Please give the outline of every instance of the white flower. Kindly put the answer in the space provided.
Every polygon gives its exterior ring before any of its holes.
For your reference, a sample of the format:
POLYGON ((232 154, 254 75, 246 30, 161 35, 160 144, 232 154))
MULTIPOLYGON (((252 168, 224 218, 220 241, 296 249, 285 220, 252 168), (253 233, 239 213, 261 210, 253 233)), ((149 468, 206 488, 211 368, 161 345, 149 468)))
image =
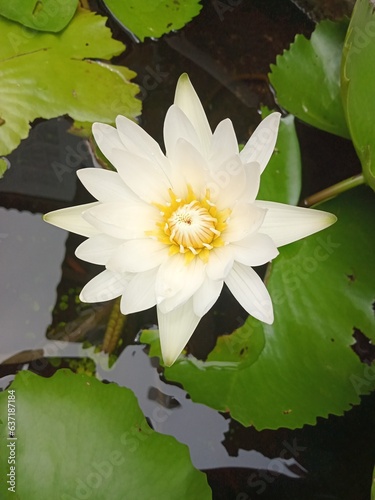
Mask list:
POLYGON ((116 119, 116 128, 100 123, 93 124, 93 135, 102 152, 116 168, 117 172, 91 168, 79 170, 78 177, 98 202, 51 212, 45 216, 45 221, 89 238, 76 249, 76 255, 83 260, 105 266, 105 270, 83 288, 80 297, 83 302, 98 302, 121 296, 121 312, 127 314, 150 308, 156 304, 163 358, 166 365, 171 365, 180 354, 202 317, 215 303, 225 282, 237 300, 251 315, 267 323, 273 323, 273 311, 271 299, 264 284, 252 267, 264 264, 278 255, 277 247, 302 238, 327 227, 337 220, 335 216, 321 211, 256 200, 261 174, 271 157, 277 137, 280 114, 275 112, 263 120, 240 153, 234 129, 229 119, 223 120, 212 133, 200 101, 186 74, 178 80, 174 104, 168 110, 164 125, 165 156, 155 141, 139 126, 121 115, 116 119))

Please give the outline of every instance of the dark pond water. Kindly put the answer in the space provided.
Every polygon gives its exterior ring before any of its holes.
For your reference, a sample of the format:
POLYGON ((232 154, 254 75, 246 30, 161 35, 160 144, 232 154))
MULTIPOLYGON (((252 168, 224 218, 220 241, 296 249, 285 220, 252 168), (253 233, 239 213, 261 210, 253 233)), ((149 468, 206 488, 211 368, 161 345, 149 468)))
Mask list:
MULTIPOLYGON (((317 425, 294 431, 285 430, 256 432, 253 428, 245 428, 227 416, 191 401, 182 389, 164 382, 154 362, 134 340, 139 329, 156 323, 154 310, 130 317, 123 331, 123 344, 118 362, 109 370, 93 347, 83 348, 82 341, 98 344, 102 340, 107 311, 101 306, 80 307, 75 301, 76 292, 99 270, 74 258, 74 250, 81 239, 43 223, 40 215, 50 210, 90 201, 90 197, 78 183, 75 174, 77 168, 94 165, 86 141, 67 134, 69 123, 65 118, 35 123, 29 138, 10 156, 11 168, 0 184, 1 349, 0 354, 0 385, 5 388, 18 370, 27 368, 48 377, 60 366, 72 366, 71 359, 86 358, 86 367, 90 369, 89 357, 97 361, 96 370, 100 378, 130 387, 136 394, 143 411, 157 431, 172 435, 189 446, 194 465, 207 473, 215 500, 367 500, 369 496, 375 444, 374 419, 375 397, 364 397, 362 403, 340 418, 318 419, 317 425), (68 337, 64 337, 58 325, 63 320, 70 324, 68 337), (86 322, 87 314, 95 317, 94 327, 86 322)), ((116 36, 127 43, 128 50, 117 60, 138 72, 136 81, 141 86, 143 103, 142 126, 161 143, 164 114, 172 101, 177 78, 183 72, 188 72, 200 96, 213 126, 226 116, 232 119, 240 141, 245 140, 259 121, 258 109, 262 103, 274 107, 273 96, 266 79, 269 66, 298 33, 310 34, 314 27, 313 19, 340 16, 351 2, 323 2, 276 0, 247 0, 215 1, 205 1, 202 13, 179 33, 167 35, 160 40, 137 44, 112 21, 111 26, 116 36)), ((358 172, 359 165, 350 143, 298 124, 304 167, 303 197, 358 172)), ((214 345, 218 335, 237 328, 247 315, 225 290, 216 308, 223 313, 219 325, 213 312, 205 317, 189 345, 190 351, 203 358, 214 345)))

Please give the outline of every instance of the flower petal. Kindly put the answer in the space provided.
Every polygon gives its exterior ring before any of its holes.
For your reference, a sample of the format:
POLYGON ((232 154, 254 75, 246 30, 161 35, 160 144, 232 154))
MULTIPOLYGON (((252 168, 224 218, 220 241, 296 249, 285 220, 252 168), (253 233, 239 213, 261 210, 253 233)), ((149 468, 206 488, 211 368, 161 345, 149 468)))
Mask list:
POLYGON ((70 207, 47 213, 43 217, 44 221, 68 231, 84 236, 90 237, 99 233, 98 229, 96 228, 82 217, 83 212, 90 208, 101 205, 97 202, 93 202, 88 204, 70 207))
POLYGON ((261 172, 259 163, 255 162, 247 163, 244 166, 246 174, 246 180, 245 184, 240 201, 247 203, 253 203, 255 200, 259 190, 261 172))
POLYGON ((261 225, 265 217, 266 211, 254 204, 242 203, 238 203, 233 209, 228 222, 228 227, 222 232, 222 237, 225 242, 232 242, 241 240, 258 229, 261 225))
POLYGON ((120 306, 121 312, 126 315, 151 308, 156 304, 155 283, 157 269, 152 269, 145 272, 134 274, 130 279, 126 286, 125 290, 122 296, 120 306))
POLYGON ((212 280, 223 280, 227 276, 230 271, 234 261, 233 252, 231 245, 228 245, 216 248, 215 248, 210 251, 209 257, 206 269, 206 273, 208 277, 212 280))
POLYGON ((201 147, 200 149, 206 158, 208 158, 211 143, 212 135, 211 129, 201 102, 186 73, 179 78, 176 89, 174 102, 185 114, 189 119, 193 126, 201 143, 201 147))
POLYGON ((222 163, 232 156, 239 154, 238 141, 233 126, 232 121, 228 118, 221 121, 217 126, 213 134, 211 144, 209 161, 213 168, 217 165, 222 163))
POLYGON ((271 202, 256 200, 255 205, 267 211, 265 218, 262 225, 259 230, 262 233, 268 234, 273 240, 277 247, 296 241, 328 227, 338 220, 335 215, 323 211, 312 209, 297 207, 275 202, 271 202))
POLYGON ((185 197, 187 194, 187 185, 190 185, 197 197, 202 197, 205 195, 206 185, 206 176, 208 172, 208 168, 207 163, 195 147, 185 140, 180 138, 177 142, 174 157, 171 178, 174 192, 179 194, 179 197, 185 197))
POLYGON ((155 286, 158 306, 161 311, 165 313, 170 311, 188 300, 196 291, 201 285, 205 277, 204 264, 202 260, 198 258, 194 258, 188 265, 183 254, 176 254, 163 262, 159 268, 155 286))
POLYGON ((210 172, 210 179, 207 184, 210 191, 211 197, 219 210, 222 210, 234 205, 242 196, 246 183, 246 172, 238 154, 237 154, 222 162, 216 170, 210 172))
POLYGON ((127 281, 124 276, 117 275, 108 270, 105 270, 87 283, 82 290, 80 296, 80 301, 90 303, 107 301, 117 297, 122 294, 127 283, 127 281))
POLYGON ((230 244, 234 254, 234 260, 247 266, 257 266, 262 265, 270 261, 277 256, 279 252, 273 240, 268 235, 259 233, 255 233, 237 242, 230 244))
POLYGON ((76 249, 75 254, 79 259, 95 264, 101 265, 105 265, 113 253, 122 243, 119 239, 103 234, 98 234, 82 242, 76 249))
POLYGON ((145 232, 153 230, 159 214, 156 208, 141 202, 113 202, 111 203, 99 204, 90 209, 86 210, 82 215, 84 219, 99 231, 119 239, 146 238, 145 232))
POLYGON ((172 164, 174 160, 175 151, 178 140, 184 139, 199 151, 201 151, 201 143, 196 131, 186 115, 180 108, 173 104, 168 110, 165 118, 163 134, 167 157, 172 160, 172 164))
POLYGON ((77 171, 77 175, 84 186, 95 198, 101 202, 118 201, 132 199, 136 199, 134 193, 126 186, 117 172, 115 172, 99 168, 85 168, 77 171))
POLYGON ((215 303, 220 295, 224 282, 221 280, 217 280, 205 279, 202 284, 200 288, 196 291, 193 297, 193 301, 194 311, 197 316, 201 317, 208 312, 215 303))
POLYGON ((189 340, 198 324, 201 318, 194 313, 193 304, 193 300, 192 298, 180 306, 167 313, 161 311, 158 306, 157 310, 160 340, 163 359, 166 366, 171 366, 175 361, 184 348, 186 344, 189 340))
POLYGON ((255 161, 259 163, 262 173, 265 168, 274 150, 277 138, 278 130, 281 114, 276 112, 267 116, 258 126, 241 152, 240 155, 243 162, 247 163, 255 161))
POLYGON ((273 310, 271 298, 263 282, 254 270, 251 268, 238 263, 234 263, 233 267, 225 281, 228 287, 236 299, 247 312, 256 318, 266 323, 271 324, 273 323, 273 310))
POLYGON ((94 123, 92 127, 92 132, 95 140, 99 148, 105 157, 113 164, 112 151, 115 149, 124 149, 124 146, 120 139, 117 129, 107 124, 99 123, 94 123))
POLYGON ((107 268, 114 272, 120 273, 125 272, 131 272, 133 273, 146 271, 160 265, 168 256, 168 248, 164 243, 147 238, 135 239, 126 241, 116 249, 107 263, 107 268))

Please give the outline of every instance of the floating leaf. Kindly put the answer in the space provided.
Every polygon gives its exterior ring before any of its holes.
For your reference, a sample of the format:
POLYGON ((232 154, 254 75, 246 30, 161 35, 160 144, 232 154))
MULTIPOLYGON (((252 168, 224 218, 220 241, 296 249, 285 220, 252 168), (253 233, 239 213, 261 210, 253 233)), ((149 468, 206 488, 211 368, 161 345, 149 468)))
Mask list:
POLYGON ((199 3, 199 0, 143 0, 140 2, 137 0, 128 0, 125 2, 122 0, 104 0, 107 7, 123 26, 135 35, 138 39, 142 41, 147 37, 158 38, 170 31, 180 29, 194 17, 198 15, 202 7, 199 3))
POLYGON ((5 155, 11 152, 28 133, 30 127, 29 123, 38 117, 51 118, 68 113, 73 119, 83 122, 91 122, 98 121, 111 123, 119 113, 133 118, 140 113, 140 101, 134 97, 139 91, 138 86, 128 81, 136 75, 127 68, 91 60, 89 58, 108 59, 121 53, 124 48, 123 44, 111 38, 111 32, 105 25, 106 18, 98 16, 91 12, 80 9, 66 29, 60 34, 43 33, 28 29, 0 17, 0 155, 5 155))
POLYGON ((374 127, 375 105, 374 71, 375 49, 375 16, 373 4, 368 0, 358 0, 355 6, 345 41, 343 56, 341 81, 343 102, 348 125, 353 142, 361 162, 364 175, 369 185, 375 190, 375 138, 374 127))
POLYGON ((72 500, 78 498, 88 498, 92 500, 137 498, 188 499, 207 499, 211 498, 205 475, 194 468, 191 463, 188 448, 171 437, 156 433, 148 425, 132 392, 113 384, 104 384, 92 377, 74 374, 68 370, 60 370, 53 377, 46 379, 26 371, 20 372, 8 390, 0 394, 0 440, 2 452, 0 456, 1 475, 0 498, 13 498, 11 493, 6 496, 8 486, 5 481, 6 474, 10 472, 10 443, 15 443, 16 469, 16 498, 31 500, 52 499, 72 500), (7 418, 8 408, 15 409, 16 422, 15 435, 8 440, 13 421, 7 418))
POLYGON ((335 23, 330 21, 321 21, 311 36, 311 40, 307 40, 303 35, 297 35, 292 46, 281 55, 277 56, 276 65, 271 65, 270 81, 276 91, 277 99, 281 106, 308 124, 323 130, 347 138, 351 137, 347 128, 340 92, 340 67, 342 50, 348 22, 335 23))
MULTIPOLYGON (((301 186, 301 160, 299 144, 295 128, 293 114, 282 118, 280 123, 278 136, 275 150, 266 168, 262 174, 260 189, 257 198, 263 200, 273 201, 295 205, 297 204, 300 196, 301 186)), ((262 108, 262 120, 272 112, 266 108, 262 108)))
POLYGON ((44 31, 59 32, 70 22, 77 8, 78 0, 66 0, 62 1, 54 0, 0 0, 0 15, 34 29, 44 31))
MULTIPOLYGON (((375 243, 375 221, 373 215, 375 196, 368 188, 362 187, 343 194, 339 197, 323 204, 319 208, 338 214, 338 222, 323 232, 282 248, 279 256, 273 264, 268 286, 274 304, 275 320, 273 325, 263 324, 250 317, 233 335, 221 337, 206 362, 180 357, 172 367, 165 369, 166 379, 182 384, 193 400, 223 411, 230 411, 232 416, 245 425, 254 425, 257 429, 282 427, 293 428, 316 423, 316 417, 327 417, 330 413, 339 415, 360 401, 360 395, 370 392, 375 386, 373 368, 362 362, 352 348, 354 329, 358 329, 374 342, 375 338, 373 303, 374 297, 375 267, 371 265, 375 243)), ((154 344, 150 355, 158 354, 158 345, 154 344)))

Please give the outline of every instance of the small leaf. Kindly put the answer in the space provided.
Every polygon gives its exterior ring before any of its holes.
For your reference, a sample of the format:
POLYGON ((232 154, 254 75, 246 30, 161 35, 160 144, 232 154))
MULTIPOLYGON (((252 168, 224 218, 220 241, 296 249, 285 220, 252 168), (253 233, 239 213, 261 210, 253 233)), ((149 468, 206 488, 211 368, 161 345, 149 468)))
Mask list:
POLYGON ((346 21, 336 23, 329 21, 321 21, 311 36, 311 40, 307 40, 303 35, 297 35, 292 46, 281 55, 277 56, 276 65, 271 65, 270 81, 276 91, 277 99, 280 105, 300 119, 313 126, 323 130, 346 138, 350 138, 341 101, 340 88, 340 70, 341 56, 347 25, 346 21))
MULTIPOLYGON (((301 190, 301 160, 299 144, 295 128, 293 115, 289 115, 281 119, 277 141, 275 150, 266 168, 262 174, 260 188, 257 199, 272 201, 296 205, 299 199, 301 190)), ((262 119, 272 112, 266 108, 262 108, 262 119)))
POLYGON ((129 82, 136 74, 125 67, 112 65, 91 59, 108 59, 121 53, 124 48, 123 44, 111 38, 111 32, 105 25, 106 18, 98 16, 91 12, 80 9, 66 29, 59 35, 31 30, 0 17, 1 48, 0 60, 0 155, 7 155, 19 144, 20 140, 27 137, 31 122, 38 117, 47 118, 68 114, 74 119, 81 122, 92 122, 97 121, 113 123, 118 113, 133 118, 140 113, 140 101, 134 97, 140 91, 137 85, 129 82))
POLYGON ((357 0, 350 23, 345 41, 343 56, 341 78, 343 103, 351 136, 358 155, 361 161, 364 176, 369 185, 375 190, 375 140, 374 127, 375 105, 374 73, 375 47, 375 17, 373 4, 368 0, 357 0))
MULTIPOLYGON (((59 370, 53 377, 46 379, 24 370, 18 374, 9 389, 0 394, 0 443, 3 451, 0 456, 1 473, 4 479, 9 471, 10 443, 14 443, 17 498, 31 500, 88 498, 92 500, 136 498, 157 498, 170 500, 211 498, 210 490, 205 475, 194 468, 191 463, 188 448, 171 437, 156 433, 148 425, 132 392, 113 384, 103 384, 93 377, 74 374, 68 370, 59 370), (13 439, 8 439, 14 422, 7 418, 7 403, 11 403, 12 415, 17 416, 13 439)), ((8 485, 3 479, 0 483, 0 498, 13 498, 6 496, 8 485)))
MULTIPOLYGON (((286 427, 291 428, 301 427, 305 424, 316 424, 316 417, 326 417, 330 414, 340 415, 352 405, 360 403, 360 395, 369 393, 375 386, 373 368, 362 362, 352 348, 354 329, 358 329, 371 340, 375 342, 375 330, 373 309, 375 273, 372 250, 375 245, 375 223, 373 215, 375 196, 368 188, 363 186, 323 204, 319 208, 335 213, 338 217, 338 222, 325 231, 280 249, 280 256, 274 261, 267 287, 274 303, 275 321, 273 325, 266 325, 250 317, 243 326, 230 335, 219 338, 217 345, 205 362, 181 356, 171 368, 165 368, 165 378, 182 384, 194 401, 208 405, 220 411, 231 411, 231 416, 245 425, 254 425, 257 429, 286 427)), ((150 355, 158 355, 158 346, 153 346, 150 355)))
POLYGON ((105 0, 107 7, 123 26, 136 36, 141 42, 147 37, 158 38, 170 31, 180 29, 194 17, 198 15, 202 7, 197 0, 142 0, 142 2, 135 0, 105 0))
POLYGON ((78 0, 66 0, 62 1, 52 0, 0 0, 0 15, 1 15, 13 21, 19 22, 25 26, 36 30, 58 32, 67 26, 73 17, 78 5, 78 0))

